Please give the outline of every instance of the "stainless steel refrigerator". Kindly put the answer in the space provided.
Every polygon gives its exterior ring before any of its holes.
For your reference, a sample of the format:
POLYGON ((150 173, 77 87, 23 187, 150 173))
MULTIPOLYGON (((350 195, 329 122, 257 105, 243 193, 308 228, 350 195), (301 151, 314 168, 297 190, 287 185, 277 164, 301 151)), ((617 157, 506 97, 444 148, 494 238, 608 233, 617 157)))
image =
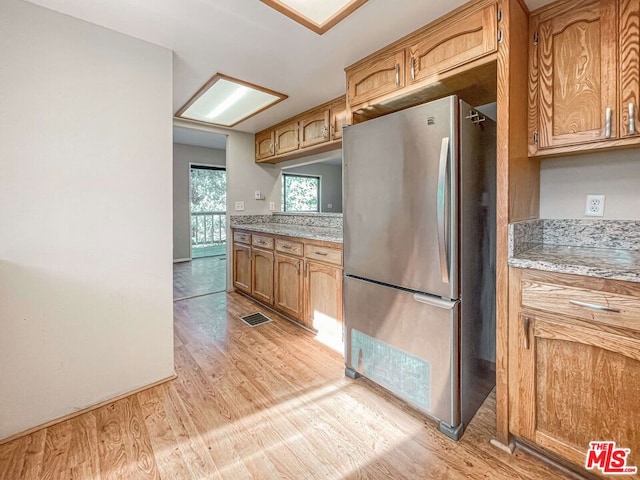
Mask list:
POLYGON ((440 422, 440 431, 457 440, 495 383, 495 123, 452 95, 436 101, 345 128, 343 140, 344 172, 344 292, 346 374, 352 377, 364 376, 384 387, 440 422))

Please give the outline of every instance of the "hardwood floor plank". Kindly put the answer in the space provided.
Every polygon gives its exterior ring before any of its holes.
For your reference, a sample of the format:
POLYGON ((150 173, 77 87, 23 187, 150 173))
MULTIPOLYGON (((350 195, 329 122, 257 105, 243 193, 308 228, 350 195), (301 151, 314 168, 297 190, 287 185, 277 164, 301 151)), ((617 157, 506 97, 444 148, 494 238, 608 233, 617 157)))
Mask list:
POLYGON ((43 458, 42 473, 41 480, 57 480, 65 477, 69 475, 69 457, 71 453, 71 448, 73 431, 73 427, 70 421, 66 421, 59 424, 47 428, 43 458))
POLYGON ((126 479, 160 479, 148 433, 144 424, 138 401, 136 396, 132 396, 108 405, 95 411, 97 429, 100 451, 100 471, 104 480, 126 479))
POLYGON ((182 456, 179 444, 168 420, 163 401, 165 394, 163 386, 138 393, 138 400, 147 430, 150 436, 150 440, 160 476, 164 479, 185 479, 191 477, 191 473, 182 456))
POLYGON ((17 479, 32 480, 39 479, 44 455, 46 434, 46 429, 44 429, 0 446, 0 480, 13 480, 17 479))
POLYGON ((68 458, 69 477, 73 479, 80 479, 89 478, 100 479, 100 463, 97 434, 96 418, 93 412, 69 420, 72 430, 71 435, 69 459, 68 458))

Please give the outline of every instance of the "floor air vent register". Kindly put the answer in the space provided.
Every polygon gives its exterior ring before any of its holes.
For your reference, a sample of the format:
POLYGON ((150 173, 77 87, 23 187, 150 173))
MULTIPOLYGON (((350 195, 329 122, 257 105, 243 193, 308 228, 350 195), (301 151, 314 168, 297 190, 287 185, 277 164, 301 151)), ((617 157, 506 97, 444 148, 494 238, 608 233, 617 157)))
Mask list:
POLYGON ((259 313, 248 314, 250 315, 241 316, 240 319, 245 323, 251 327, 255 327, 263 324, 271 322, 272 320, 263 314, 258 312, 259 313))

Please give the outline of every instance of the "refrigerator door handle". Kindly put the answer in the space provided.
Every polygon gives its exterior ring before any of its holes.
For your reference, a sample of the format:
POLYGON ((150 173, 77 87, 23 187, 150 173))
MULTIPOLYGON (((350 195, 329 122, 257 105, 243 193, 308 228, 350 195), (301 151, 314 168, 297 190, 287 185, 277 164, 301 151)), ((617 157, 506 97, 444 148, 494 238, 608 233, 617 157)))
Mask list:
POLYGON ((440 156, 437 195, 437 218, 438 240, 439 255, 442 279, 443 283, 449 283, 449 264, 447 252, 445 224, 446 179, 446 174, 447 168, 450 138, 445 136, 442 140, 440 156))
POLYGON ((415 301, 439 308, 449 310, 453 310, 457 303, 456 301, 451 301, 425 295, 418 294, 414 294, 413 297, 415 301))

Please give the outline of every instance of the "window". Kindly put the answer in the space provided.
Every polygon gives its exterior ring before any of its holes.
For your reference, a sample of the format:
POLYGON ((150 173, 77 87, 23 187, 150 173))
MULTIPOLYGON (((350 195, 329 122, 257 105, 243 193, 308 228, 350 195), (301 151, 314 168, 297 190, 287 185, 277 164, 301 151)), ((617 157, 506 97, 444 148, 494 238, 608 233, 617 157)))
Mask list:
POLYGON ((289 174, 283 174, 282 191, 282 208, 284 212, 320 212, 320 177, 316 176, 312 176, 289 174))

